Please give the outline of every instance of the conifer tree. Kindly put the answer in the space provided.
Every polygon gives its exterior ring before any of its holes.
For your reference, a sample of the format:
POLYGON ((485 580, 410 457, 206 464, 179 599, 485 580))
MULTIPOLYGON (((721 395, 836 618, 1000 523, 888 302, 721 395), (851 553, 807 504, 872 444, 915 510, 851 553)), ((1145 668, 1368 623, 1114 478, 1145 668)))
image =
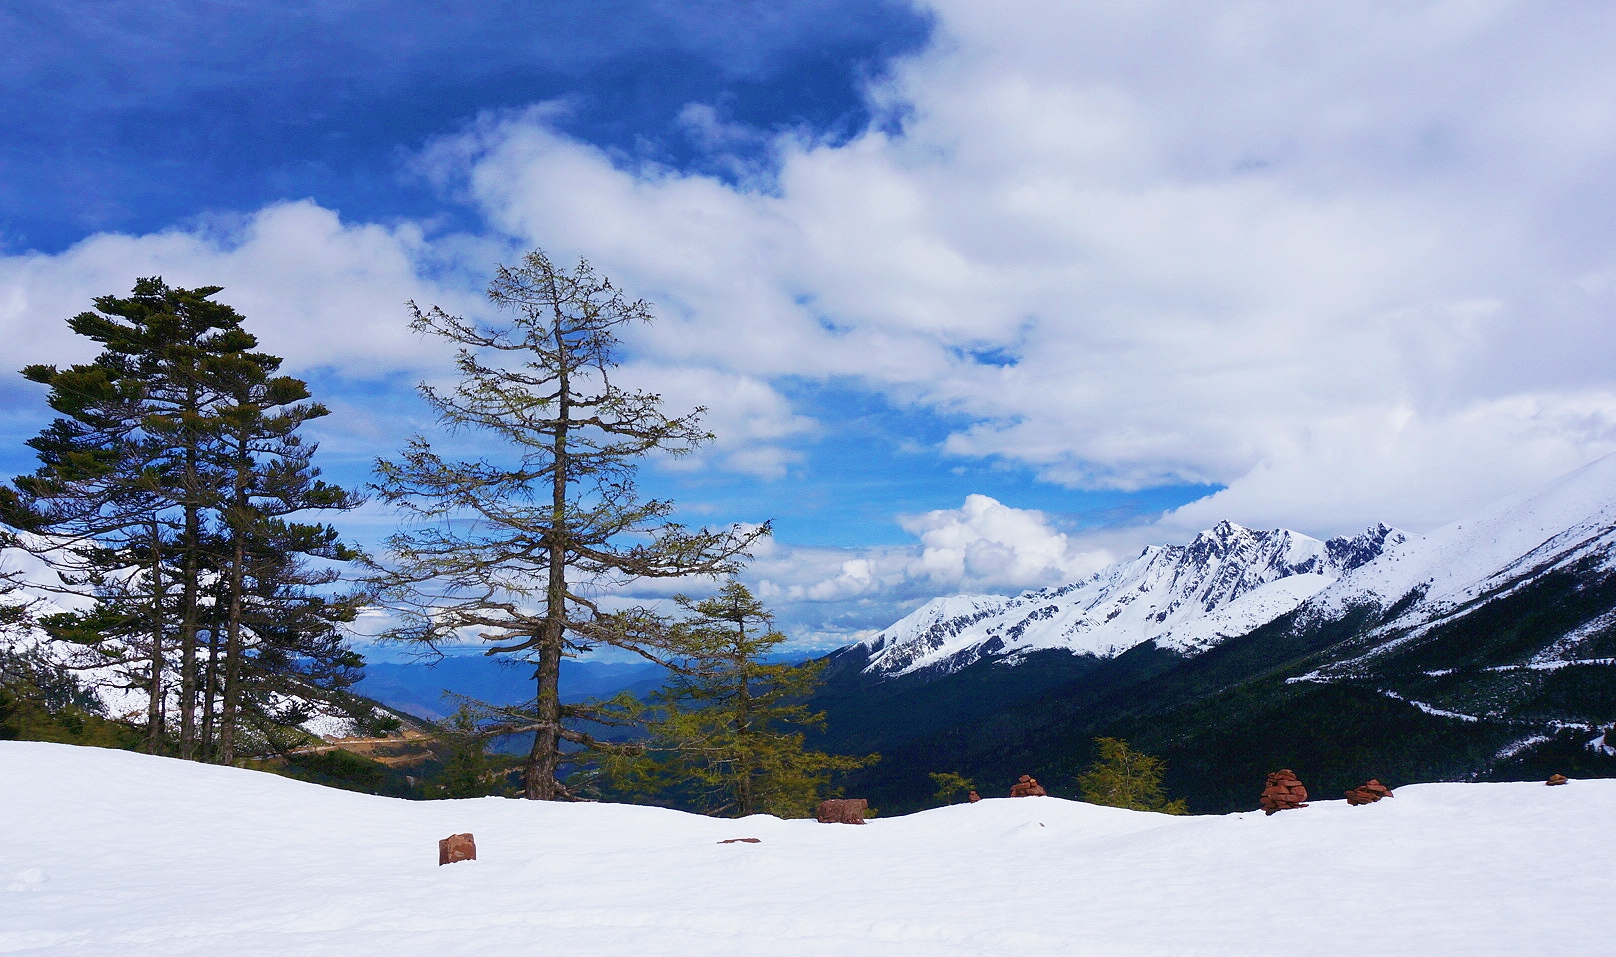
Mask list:
POLYGON ((178 289, 152 278, 138 280, 130 297, 98 297, 95 310, 70 319, 72 329, 103 346, 95 361, 69 367, 29 366, 23 375, 50 388, 48 403, 60 416, 29 444, 39 454, 39 469, 14 481, 16 492, 0 499, 0 519, 29 533, 30 547, 56 569, 67 589, 88 591, 97 603, 87 612, 46 619, 50 634, 81 649, 73 662, 82 667, 114 666, 147 694, 147 749, 161 749, 171 702, 179 714, 178 744, 181 757, 231 756, 232 714, 215 721, 215 704, 231 712, 231 680, 253 655, 240 640, 241 596, 254 594, 258 607, 278 609, 252 622, 254 647, 282 650, 261 660, 281 685, 302 691, 339 689, 345 673, 316 661, 356 661, 331 629, 351 612, 352 600, 317 594, 336 579, 331 570, 309 571, 301 557, 351 560, 328 527, 289 524, 284 517, 312 509, 347 508, 358 502, 319 481, 296 429, 326 410, 310 402, 302 381, 273 375, 282 360, 261 352, 236 311, 210 299, 220 288, 178 289), (214 748, 216 729, 225 747, 214 748), (308 618, 310 608, 330 611, 308 618), (238 641, 223 640, 233 627, 238 641))
POLYGON ((1078 776, 1077 781, 1087 802, 1107 806, 1180 815, 1187 813, 1186 801, 1180 799, 1169 801, 1161 783, 1166 764, 1161 759, 1135 751, 1123 740, 1107 737, 1094 739, 1098 758, 1089 770, 1078 776))
POLYGON ((286 521, 287 516, 357 507, 361 500, 321 480, 311 460, 315 449, 297 434, 303 423, 329 414, 323 405, 312 402, 304 381, 274 374, 282 360, 268 355, 221 361, 218 376, 228 401, 218 409, 222 486, 219 506, 222 546, 214 642, 224 661, 223 674, 209 673, 206 718, 211 720, 215 688, 220 699, 218 761, 231 764, 235 756, 238 728, 243 711, 270 726, 294 726, 307 718, 302 710, 309 695, 342 701, 341 692, 357 680, 361 659, 347 647, 339 628, 356 616, 363 595, 357 592, 330 594, 328 588, 341 578, 336 567, 311 565, 311 559, 340 564, 358 559, 359 553, 345 546, 332 526, 286 521))
POLYGON ((679 656, 673 676, 654 702, 664 715, 654 726, 650 756, 676 791, 688 792, 702 811, 738 817, 760 812, 785 817, 805 816, 826 790, 832 774, 868 765, 879 756, 854 757, 811 752, 804 747, 804 730, 823 728, 825 714, 810 711, 802 702, 816 687, 824 662, 784 663, 766 660, 786 636, 773 628, 772 616, 741 582, 730 581, 713 597, 698 601, 680 595, 676 600, 685 613, 672 630, 679 656))
MULTIPOLYGON (((4 500, 4 522, 31 535, 17 540, 55 568, 65 591, 90 591, 99 599, 95 610, 80 616, 62 616, 46 623, 84 649, 77 663, 84 667, 112 665, 148 698, 146 750, 158 751, 163 737, 173 599, 175 529, 170 518, 164 446, 145 430, 144 383, 129 352, 107 348, 93 362, 64 369, 35 364, 22 371, 27 378, 50 386, 49 405, 60 416, 27 444, 36 451, 41 465, 33 474, 15 479, 15 491, 4 500)), ((85 312, 70 324, 101 334, 99 315, 85 312)), ((122 301, 108 297, 97 304, 115 310, 122 301)))
POLYGON ((927 775, 937 787, 934 799, 945 804, 954 804, 956 800, 967 797, 975 788, 974 781, 955 772, 932 772, 927 775))
POLYGON ((380 497, 411 515, 414 523, 388 540, 390 558, 375 580, 402 618, 389 637, 432 646, 468 634, 489 643, 487 654, 515 656, 534 665, 535 697, 525 708, 480 708, 488 733, 532 733, 533 741, 524 769, 525 797, 548 800, 573 796, 562 779, 564 767, 591 760, 609 745, 579 727, 585 722, 621 720, 610 708, 560 703, 560 660, 605 643, 659 660, 667 647, 656 617, 640 610, 604 611, 591 595, 639 579, 728 574, 763 530, 691 530, 671 520, 672 502, 639 497, 634 480, 641 460, 654 453, 683 455, 712 437, 700 427, 701 408, 676 418, 663 414, 659 395, 626 389, 615 380, 619 329, 652 318, 648 303, 630 300, 583 261, 571 270, 556 268, 542 252, 533 251, 516 267, 500 266, 487 296, 511 318, 509 326, 495 327, 411 304, 414 329, 444 338, 456 347, 459 382, 446 390, 423 384, 420 391, 448 430, 475 434, 488 451, 482 459, 444 458, 426 437, 414 437, 398 459, 377 462, 380 497))

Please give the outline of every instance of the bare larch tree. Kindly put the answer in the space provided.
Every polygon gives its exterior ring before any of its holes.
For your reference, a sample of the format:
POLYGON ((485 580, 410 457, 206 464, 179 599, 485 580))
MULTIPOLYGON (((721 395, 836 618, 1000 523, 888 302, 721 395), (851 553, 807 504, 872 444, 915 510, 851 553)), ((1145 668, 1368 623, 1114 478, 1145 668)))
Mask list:
POLYGON ((625 388, 614 381, 621 327, 653 319, 647 302, 630 300, 583 261, 570 270, 556 268, 544 253, 534 250, 515 267, 500 266, 487 296, 510 317, 510 325, 496 327, 410 304, 414 328, 456 344, 459 380, 452 388, 419 387, 445 428, 493 441, 477 459, 446 459, 422 436, 414 437, 396 460, 379 460, 376 491, 409 519, 377 560, 377 584, 400 620, 386 637, 429 646, 474 636, 489 643, 485 651, 533 664, 536 696, 522 708, 481 705, 485 733, 533 733, 524 773, 525 797, 542 801, 573 798, 561 772, 612 747, 579 726, 615 720, 609 708, 560 702, 560 661, 607 643, 661 661, 668 649, 660 618, 643 608, 604 610, 596 599, 637 579, 730 575, 766 528, 690 529, 674 522, 671 501, 640 498, 634 482, 639 465, 651 454, 685 455, 713 437, 700 427, 701 407, 676 418, 663 414, 659 395, 625 388))

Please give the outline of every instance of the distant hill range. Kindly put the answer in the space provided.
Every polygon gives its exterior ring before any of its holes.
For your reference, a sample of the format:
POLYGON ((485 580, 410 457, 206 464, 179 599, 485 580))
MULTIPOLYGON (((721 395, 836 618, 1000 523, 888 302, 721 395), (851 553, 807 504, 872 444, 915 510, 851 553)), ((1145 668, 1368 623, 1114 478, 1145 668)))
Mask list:
POLYGON ((1017 595, 936 599, 879 634, 828 655, 827 682, 812 704, 830 714, 822 746, 849 752, 880 750, 885 760, 849 783, 855 792, 894 812, 927 805, 933 788, 926 772, 954 771, 974 777, 985 793, 997 793, 1022 773, 1033 773, 1055 793, 1073 793, 1095 735, 1119 736, 1169 761, 1168 787, 1204 812, 1250 807, 1266 771, 1291 766, 1316 793, 1331 797, 1371 776, 1387 782, 1530 778, 1556 771, 1586 776, 1616 776, 1616 752, 1604 745, 1603 731, 1616 721, 1616 456, 1421 537, 1377 524, 1356 537, 1321 541, 1284 529, 1256 531, 1223 522, 1183 546, 1154 546, 1081 582, 1017 595))
MULTIPOLYGON (((388 706, 432 722, 450 716, 459 704, 451 692, 495 705, 515 705, 532 700, 536 693, 534 665, 473 653, 431 660, 396 662, 368 662, 356 691, 388 706)), ((641 696, 661 688, 667 670, 649 662, 607 662, 563 660, 560 679, 560 694, 565 703, 594 698, 608 698, 625 690, 641 696)))

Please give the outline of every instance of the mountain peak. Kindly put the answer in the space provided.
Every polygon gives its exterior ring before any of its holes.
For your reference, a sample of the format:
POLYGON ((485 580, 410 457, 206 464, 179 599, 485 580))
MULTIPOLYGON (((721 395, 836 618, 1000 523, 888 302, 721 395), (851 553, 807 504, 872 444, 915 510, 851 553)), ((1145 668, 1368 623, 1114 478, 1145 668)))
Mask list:
POLYGON ((1339 538, 1324 542, 1284 528, 1257 532, 1227 519, 1196 535, 1188 545, 1147 546, 1136 559, 1111 565, 1083 582, 1026 592, 1018 596, 962 596, 934 600, 860 645, 872 652, 866 671, 898 675, 932 668, 949 673, 988 656, 1014 660, 1017 655, 1037 649, 1060 648, 1078 654, 1113 655, 1148 640, 1189 653, 1206 648, 1228 635, 1242 633, 1287 612, 1352 568, 1373 559, 1388 542, 1402 541, 1403 534, 1380 524, 1351 539, 1339 538))

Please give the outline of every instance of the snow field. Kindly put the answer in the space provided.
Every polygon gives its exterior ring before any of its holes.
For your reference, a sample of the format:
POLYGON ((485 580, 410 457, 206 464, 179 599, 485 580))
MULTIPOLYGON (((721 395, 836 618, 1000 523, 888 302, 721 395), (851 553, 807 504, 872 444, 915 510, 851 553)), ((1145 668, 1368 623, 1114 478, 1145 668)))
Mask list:
POLYGON ((735 822, 620 804, 540 804, 504 799, 413 802, 346 793, 258 773, 111 751, 27 742, 0 742, 0 954, 248 957, 252 955, 630 955, 1009 955, 1021 951, 1065 955, 1609 954, 1616 936, 1615 781, 1577 781, 1556 789, 1537 784, 1434 784, 1399 788, 1395 799, 1356 809, 1334 800, 1266 818, 1259 812, 1177 819, 1047 798, 995 799, 851 826, 755 817, 735 822), (439 867, 437 839, 462 830, 476 834, 480 860, 439 867), (716 844, 734 837, 760 837, 762 844, 716 844))

